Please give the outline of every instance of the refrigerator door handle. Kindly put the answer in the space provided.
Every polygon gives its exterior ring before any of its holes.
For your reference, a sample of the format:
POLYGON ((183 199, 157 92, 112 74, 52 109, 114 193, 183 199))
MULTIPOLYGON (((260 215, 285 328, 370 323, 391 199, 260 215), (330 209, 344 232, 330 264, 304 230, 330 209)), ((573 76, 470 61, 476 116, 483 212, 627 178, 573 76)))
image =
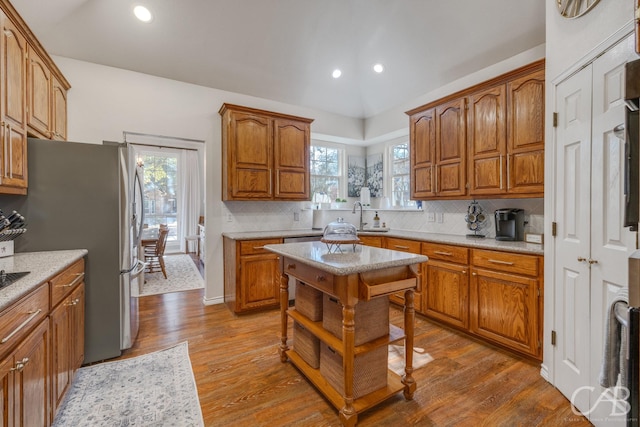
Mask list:
POLYGON ((123 274, 130 274, 132 278, 134 278, 140 275, 144 270, 147 267, 148 263, 143 262, 139 260, 137 260, 136 264, 132 267, 129 269, 121 270, 120 273, 123 274))

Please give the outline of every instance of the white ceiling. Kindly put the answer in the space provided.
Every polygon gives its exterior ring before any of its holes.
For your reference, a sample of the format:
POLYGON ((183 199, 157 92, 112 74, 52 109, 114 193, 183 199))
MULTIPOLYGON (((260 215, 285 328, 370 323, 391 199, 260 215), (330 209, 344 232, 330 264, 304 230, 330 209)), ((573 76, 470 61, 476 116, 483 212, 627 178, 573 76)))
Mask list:
POLYGON ((545 1, 537 0, 169 0, 60 0, 52 1, 10 0, 50 54, 131 70, 205 86, 332 112, 351 117, 368 118, 455 80, 545 42, 545 1), (154 21, 148 25, 140 22, 131 14, 134 4, 143 4, 152 10, 154 21), (378 76, 371 68, 376 61, 384 64, 386 71, 378 76), (344 74, 336 81, 330 76, 333 68, 341 68, 344 74))

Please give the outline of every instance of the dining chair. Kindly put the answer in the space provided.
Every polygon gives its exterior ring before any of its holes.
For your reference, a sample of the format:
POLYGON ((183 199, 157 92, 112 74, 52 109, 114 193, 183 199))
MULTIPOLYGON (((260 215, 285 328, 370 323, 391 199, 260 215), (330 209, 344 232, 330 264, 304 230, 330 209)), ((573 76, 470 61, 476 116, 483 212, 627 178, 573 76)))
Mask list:
POLYGON ((145 246, 144 248, 145 262, 147 262, 147 267, 145 271, 148 273, 153 273, 161 270, 166 280, 167 277, 164 260, 164 252, 165 250, 167 237, 170 229, 165 225, 161 224, 158 233, 158 237, 154 245, 145 246))

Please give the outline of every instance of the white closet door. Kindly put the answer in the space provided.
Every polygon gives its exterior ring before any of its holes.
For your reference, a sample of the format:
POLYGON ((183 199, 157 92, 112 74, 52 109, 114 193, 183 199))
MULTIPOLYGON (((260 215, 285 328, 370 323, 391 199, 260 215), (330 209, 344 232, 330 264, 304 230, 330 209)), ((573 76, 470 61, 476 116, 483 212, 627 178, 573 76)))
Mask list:
MULTIPOLYGON (((590 342, 589 321, 590 291, 589 264, 583 260, 588 259, 590 245, 591 127, 592 71, 589 65, 556 87, 556 110, 558 117, 556 132, 556 154, 557 236, 555 240, 557 258, 555 274, 555 321, 557 337, 554 358, 554 385, 570 399, 575 390, 590 384, 589 366, 590 342)), ((573 403, 583 412, 589 409, 589 395, 581 392, 573 403)))
POLYGON ((616 137, 612 129, 625 122, 624 90, 624 64, 636 58, 634 51, 634 39, 632 35, 608 51, 593 62, 592 155, 591 195, 592 201, 591 232, 591 259, 598 262, 591 265, 591 385, 595 387, 592 397, 590 418, 595 425, 611 425, 615 419, 623 421, 624 407, 619 407, 617 411, 612 411, 611 402, 593 405, 605 390, 599 385, 598 380, 602 361, 606 315, 613 297, 620 288, 627 288, 628 276, 628 257, 635 248, 635 233, 623 227, 624 203, 624 140, 616 137))

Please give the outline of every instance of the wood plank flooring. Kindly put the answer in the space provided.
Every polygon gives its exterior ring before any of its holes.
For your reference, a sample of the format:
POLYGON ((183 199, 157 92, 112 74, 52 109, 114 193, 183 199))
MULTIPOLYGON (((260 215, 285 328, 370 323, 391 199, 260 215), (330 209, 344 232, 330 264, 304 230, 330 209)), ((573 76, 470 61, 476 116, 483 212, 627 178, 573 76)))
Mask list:
MULTIPOLYGON (((165 348, 187 340, 206 426, 340 426, 337 412, 290 363, 281 364, 277 349, 279 338, 279 312, 275 310, 240 316, 233 315, 224 305, 203 306, 203 290, 140 297, 140 331, 136 344, 121 357, 126 358, 165 348)), ((426 349, 435 360, 414 372, 418 387, 413 400, 405 401, 401 393, 371 410, 359 415, 358 426, 590 426, 586 419, 573 413, 569 402, 560 392, 540 377, 538 365, 482 343, 472 340, 457 332, 437 325, 420 316, 416 316, 415 345, 426 349)), ((400 326, 403 320, 400 309, 392 308, 391 321, 400 326)))

